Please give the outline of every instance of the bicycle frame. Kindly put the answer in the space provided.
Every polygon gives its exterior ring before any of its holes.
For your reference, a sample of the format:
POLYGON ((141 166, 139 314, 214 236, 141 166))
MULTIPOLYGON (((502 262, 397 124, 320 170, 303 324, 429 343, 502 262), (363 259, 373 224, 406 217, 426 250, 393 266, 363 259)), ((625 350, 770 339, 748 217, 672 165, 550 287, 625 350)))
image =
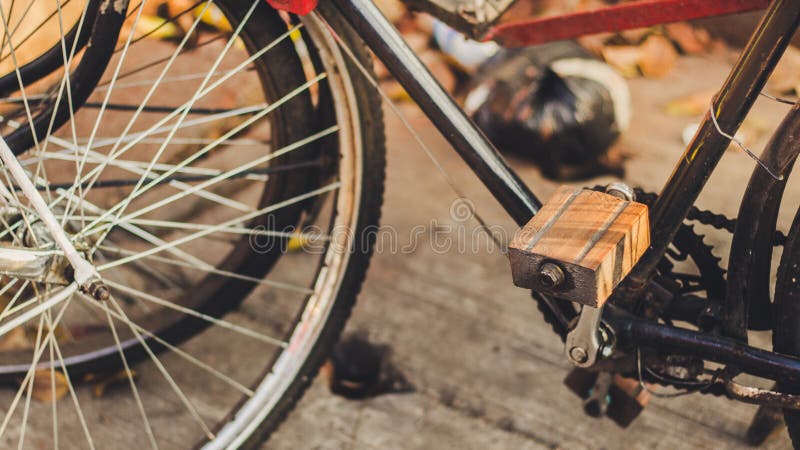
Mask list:
MULTIPOLYGON (((506 163, 495 148, 438 83, 407 45, 397 31, 370 0, 332 0, 374 53, 385 65, 519 226, 527 223, 540 208, 541 202, 506 163)), ((630 304, 640 295, 672 240, 730 143, 730 139, 719 133, 709 113, 705 117, 696 135, 681 157, 651 210, 651 246, 630 275, 616 290, 613 299, 616 304, 630 304)), ((800 3, 795 0, 773 0, 756 31, 711 105, 720 127, 729 135, 734 135, 763 89, 767 80, 789 44, 791 38, 800 25, 800 3)), ((769 378, 800 382, 800 360, 750 347, 746 344, 746 330, 733 330, 728 337, 710 336, 698 332, 645 322, 611 308, 610 322, 620 339, 636 346, 647 344, 725 364, 732 364, 742 371, 769 378)), ((737 311, 742 308, 729 307, 725 310, 737 311)), ((553 304, 549 299, 539 296, 548 304, 553 304)))

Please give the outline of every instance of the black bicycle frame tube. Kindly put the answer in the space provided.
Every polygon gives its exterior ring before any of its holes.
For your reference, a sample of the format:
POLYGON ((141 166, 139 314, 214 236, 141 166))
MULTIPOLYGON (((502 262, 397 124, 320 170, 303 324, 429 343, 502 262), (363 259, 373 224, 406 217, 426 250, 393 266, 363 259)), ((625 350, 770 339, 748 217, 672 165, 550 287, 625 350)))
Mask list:
MULTIPOLYGON (((675 235, 730 143, 730 139, 719 133, 709 112, 692 142, 686 150, 650 212, 651 232, 651 246, 628 277, 619 287, 614 299, 623 304, 636 300, 663 256, 675 235)), ((775 0, 770 6, 754 34, 713 103, 712 108, 721 129, 728 135, 735 135, 783 54, 800 23, 800 3, 796 0, 775 0)))
POLYGON ((613 329, 619 345, 632 348, 654 348, 660 351, 686 355, 691 355, 722 364, 730 365, 740 371, 765 378, 792 384, 800 382, 800 359, 753 347, 732 338, 710 335, 691 330, 664 325, 636 318, 611 306, 606 310, 603 320, 613 329))
POLYGON ((405 42, 402 37, 371 0, 332 0, 344 16, 370 48, 378 57, 470 167, 515 221, 521 226, 527 223, 540 208, 541 203, 506 163, 497 150, 436 80, 405 42))

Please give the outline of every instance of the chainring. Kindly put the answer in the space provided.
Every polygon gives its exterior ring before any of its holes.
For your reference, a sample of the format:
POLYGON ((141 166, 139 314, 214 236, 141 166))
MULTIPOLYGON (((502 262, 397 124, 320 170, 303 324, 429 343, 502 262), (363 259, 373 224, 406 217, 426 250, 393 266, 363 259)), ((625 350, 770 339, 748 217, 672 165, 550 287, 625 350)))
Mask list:
MULTIPOLYGON (((713 247, 705 242, 705 236, 696 232, 694 222, 690 220, 681 226, 674 238, 670 247, 662 260, 657 267, 659 275, 675 282, 679 287, 679 294, 705 292, 707 298, 713 298, 720 299, 724 298, 726 288, 725 271, 720 265, 721 258, 713 254, 713 247), (682 266, 689 261, 694 266, 696 273, 675 272, 676 266, 682 266)), ((568 331, 555 312, 551 311, 550 306, 558 308, 563 317, 570 321, 578 315, 574 305, 569 301, 553 299, 551 306, 541 301, 537 302, 538 309, 542 312, 545 322, 549 324, 555 333, 565 340, 568 331)), ((637 189, 637 200, 649 206, 655 201, 657 195, 637 189)), ((602 187, 596 187, 595 190, 602 190, 602 187)))

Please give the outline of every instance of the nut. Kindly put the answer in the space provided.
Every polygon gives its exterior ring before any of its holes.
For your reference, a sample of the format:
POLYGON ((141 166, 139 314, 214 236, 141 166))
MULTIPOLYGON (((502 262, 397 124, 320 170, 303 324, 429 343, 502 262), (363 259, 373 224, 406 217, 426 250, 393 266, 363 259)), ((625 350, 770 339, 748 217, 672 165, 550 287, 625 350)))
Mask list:
POLYGON ((615 182, 610 184, 606 187, 605 192, 610 195, 630 202, 636 201, 636 195, 634 189, 624 183, 619 182, 615 182))
POLYGON ((576 346, 571 349, 569 354, 572 359, 576 362, 580 364, 585 363, 588 359, 588 355, 585 349, 576 346))
POLYGON ((82 287, 82 290, 96 300, 101 301, 107 301, 110 297, 110 291, 106 285, 100 280, 93 280, 88 283, 82 287))
POLYGON ((540 283, 545 287, 553 289, 562 285, 565 281, 565 275, 561 267, 553 263, 549 262, 544 264, 540 267, 539 276, 540 283))

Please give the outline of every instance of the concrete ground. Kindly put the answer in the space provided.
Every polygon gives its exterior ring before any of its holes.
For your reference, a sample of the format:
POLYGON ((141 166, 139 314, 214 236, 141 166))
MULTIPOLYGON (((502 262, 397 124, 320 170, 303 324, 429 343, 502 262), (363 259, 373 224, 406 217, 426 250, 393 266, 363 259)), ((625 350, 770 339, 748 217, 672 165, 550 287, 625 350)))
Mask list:
MULTIPOLYGON (((569 368, 559 339, 550 332, 526 291, 512 287, 507 260, 498 250, 455 248, 443 252, 426 232, 415 249, 403 252, 380 251, 376 256, 346 332, 365 332, 373 342, 391 347, 393 362, 417 389, 413 393, 385 395, 358 402, 331 395, 323 378, 319 376, 289 418, 263 449, 364 449, 609 448, 664 449, 745 447, 742 438, 756 407, 707 396, 695 395, 670 399, 655 398, 632 426, 622 430, 609 421, 584 417, 578 400, 561 383, 569 368)), ((720 86, 733 60, 728 54, 705 58, 684 58, 665 80, 631 80, 634 102, 634 122, 617 147, 628 156, 626 182, 655 191, 664 183, 682 150, 681 131, 697 117, 672 117, 663 112, 664 105, 675 98, 720 86)), ((415 226, 455 233, 462 227, 470 234, 475 223, 453 221, 450 212, 455 196, 398 120, 387 111, 389 167, 382 224, 395 228, 402 248, 415 226)), ((489 224, 501 226, 510 236, 516 229, 429 123, 413 105, 400 107, 489 224)), ((730 150, 700 201, 701 206, 734 216, 754 163, 738 150, 730 150)), ((558 184, 540 178, 537 169, 524 161, 511 161, 524 178, 544 199, 558 184)), ((775 126, 786 108, 762 99, 749 122, 775 126)), ((791 184, 781 220, 783 228, 792 220, 800 195, 800 186, 791 184)), ((726 256, 730 235, 705 229, 719 256, 726 256)), ((766 448, 790 448, 788 438, 784 430, 766 444, 766 448)), ((587 181, 587 186, 610 181, 606 178, 587 181)), ((766 134, 753 147, 761 149, 767 140, 766 134)))

